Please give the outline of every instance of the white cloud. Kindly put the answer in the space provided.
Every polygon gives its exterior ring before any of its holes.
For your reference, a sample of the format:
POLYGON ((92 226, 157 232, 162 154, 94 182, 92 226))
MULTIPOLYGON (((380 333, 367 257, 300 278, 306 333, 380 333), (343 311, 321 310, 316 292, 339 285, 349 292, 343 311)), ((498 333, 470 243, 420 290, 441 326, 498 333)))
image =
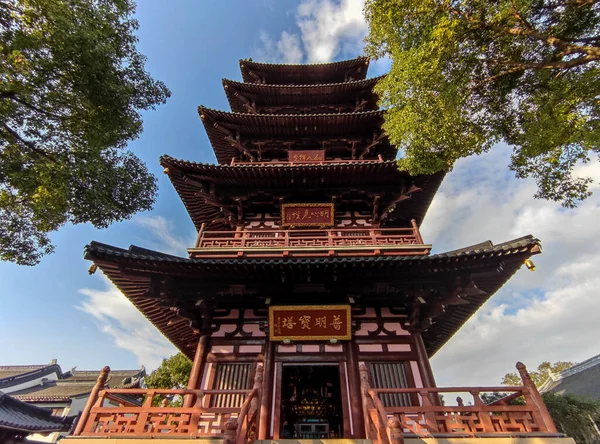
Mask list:
POLYGON ((283 31, 278 41, 274 42, 265 31, 261 31, 258 44, 254 51, 255 57, 262 61, 276 63, 321 63, 333 61, 338 55, 354 57, 362 52, 364 38, 368 30, 363 14, 364 0, 308 0, 301 3, 296 10, 296 24, 299 29, 299 33, 291 33, 283 31))
POLYGON ((107 278, 103 277, 103 289, 97 289, 85 288, 78 291, 85 297, 76 308, 91 315, 97 322, 100 329, 111 337, 117 347, 130 351, 136 356, 139 364, 151 370, 159 366, 163 358, 170 356, 177 352, 175 348, 107 278))
POLYGON ((343 0, 339 1, 327 0, 310 0, 300 4, 297 10, 297 23, 301 31, 301 36, 308 63, 320 63, 332 61, 339 54, 348 54, 354 56, 362 52, 363 40, 368 30, 363 14, 364 0, 343 0))
POLYGON ((283 30, 280 39, 275 42, 263 29, 259 33, 259 43, 255 48, 253 52, 255 57, 262 62, 281 63, 297 64, 302 62, 303 56, 300 39, 297 34, 291 34, 283 30))
POLYGON ((423 237, 440 251, 467 246, 489 239, 497 243, 531 233, 542 240, 543 254, 532 257, 538 269, 533 274, 524 268, 481 309, 432 360, 439 385, 497 385, 505 373, 514 371, 514 365, 519 359, 532 368, 545 360, 564 360, 581 361, 600 352, 600 324, 597 320, 600 309, 600 299, 597 294, 600 287, 600 235, 600 196, 597 183, 600 178, 600 164, 596 162, 580 167, 579 174, 594 176, 596 193, 574 210, 566 210, 556 203, 533 199, 535 184, 527 180, 516 180, 507 168, 510 152, 507 146, 497 146, 489 154, 460 161, 446 179, 436 196, 423 226, 423 237))
POLYGON ((175 230, 171 221, 161 216, 152 215, 146 215, 142 216, 136 216, 133 220, 134 223, 143 228, 147 229, 151 236, 147 236, 142 239, 140 243, 144 246, 157 249, 159 251, 178 256, 186 256, 187 248, 193 245, 194 240, 191 235, 189 239, 179 236, 173 234, 175 230))
MULTIPOLYGON (((85 297, 76 308, 92 316, 101 330, 112 338, 116 346, 129 351, 136 356, 140 365, 145 365, 148 370, 156 368, 161 362, 163 358, 168 357, 177 352, 175 348, 109 280, 104 277, 101 289, 93 288, 80 289, 79 293, 85 297)), ((185 256, 186 249, 194 244, 192 236, 188 239, 174 234, 174 228, 172 222, 161 216, 152 216, 146 215, 134 217, 133 222, 144 230, 139 234, 139 242, 141 246, 180 256, 185 256)))

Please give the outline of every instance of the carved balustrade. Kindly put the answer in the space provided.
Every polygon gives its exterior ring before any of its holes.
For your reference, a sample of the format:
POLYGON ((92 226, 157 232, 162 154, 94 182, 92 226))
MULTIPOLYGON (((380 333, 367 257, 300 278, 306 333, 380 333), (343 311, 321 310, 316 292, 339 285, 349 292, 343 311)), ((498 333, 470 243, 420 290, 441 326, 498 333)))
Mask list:
MULTIPOLYGON (((254 386, 251 390, 247 390, 131 389, 105 389, 96 391, 96 395, 88 401, 74 433, 75 436, 99 437, 145 437, 149 438, 170 437, 222 437, 231 444, 243 444, 253 441, 257 425, 257 413, 262 384, 263 367, 259 366, 256 371, 254 386), (235 395, 244 397, 244 401, 241 407, 212 407, 211 402, 212 395, 235 395), (167 399, 185 399, 191 399, 191 407, 168 406, 167 399), (161 405, 157 405, 159 396, 164 399, 161 405)), ((102 388, 107 378, 101 375, 96 386, 102 388)))
POLYGON ((225 255, 240 252, 265 256, 270 255, 275 256, 301 253, 303 249, 313 252, 320 250, 329 255, 330 250, 342 255, 346 251, 356 256, 356 251, 361 251, 365 254, 427 254, 432 246, 425 245, 416 226, 409 228, 342 228, 320 229, 293 229, 289 230, 275 229, 262 229, 235 231, 200 231, 198 237, 195 248, 189 250, 194 257, 204 256, 225 255))
POLYGON ((344 163, 355 163, 359 164, 378 163, 384 162, 383 158, 379 155, 378 159, 339 159, 335 160, 301 161, 294 162, 292 161, 275 160, 260 162, 262 161, 240 161, 234 158, 233 157, 229 165, 245 165, 262 166, 269 165, 267 166, 276 165, 303 165, 307 164, 314 165, 332 165, 344 163))
POLYGON ((559 436, 552 420, 535 386, 529 378, 525 366, 519 363, 518 368, 524 382, 524 386, 477 387, 417 388, 395 389, 372 388, 369 384, 366 366, 361 366, 361 382, 367 438, 372 439, 380 444, 401 443, 406 435, 424 437, 441 434, 445 436, 468 437, 517 435, 521 436, 536 435, 550 435, 559 436), (481 393, 504 393, 506 397, 486 405, 481 398, 481 393), (413 400, 407 403, 382 403, 379 396, 386 395, 397 395, 396 398, 388 396, 388 399, 396 399, 413 400), (461 396, 456 398, 456 405, 449 405, 451 394, 461 394, 473 398, 466 406, 461 396), (510 401, 521 397, 525 400, 523 405, 509 405, 510 401), (444 402, 431 402, 442 398, 444 402))

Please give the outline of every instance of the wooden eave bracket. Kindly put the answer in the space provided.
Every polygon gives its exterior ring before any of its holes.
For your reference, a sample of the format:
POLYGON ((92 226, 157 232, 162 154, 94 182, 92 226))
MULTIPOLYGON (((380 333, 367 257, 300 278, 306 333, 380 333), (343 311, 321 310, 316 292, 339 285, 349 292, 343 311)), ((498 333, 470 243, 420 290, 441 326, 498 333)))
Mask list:
POLYGON ((405 191, 395 200, 383 211, 380 219, 385 220, 394 209, 395 209, 396 205, 404 201, 411 199, 413 194, 422 191, 422 189, 412 184, 407 191, 405 191))
POLYGON ((250 101, 250 100, 240 93, 236 91, 234 94, 234 96, 243 102, 244 107, 249 113, 253 114, 257 114, 256 106, 254 101, 250 101))
POLYGON ((244 155, 252 161, 256 161, 256 159, 241 142, 241 138, 239 132, 235 134, 235 138, 231 131, 216 122, 213 125, 215 129, 216 129, 226 136, 223 138, 232 145, 231 146, 235 148, 244 155))
POLYGON ((372 224, 373 223, 377 223, 379 220, 379 206, 380 200, 382 196, 378 194, 374 196, 373 201, 372 224))
POLYGON ((357 99, 356 102, 355 107, 353 112, 358 112, 364 108, 368 103, 368 101, 364 99, 357 99))
POLYGON ((385 138, 386 137, 384 133, 382 131, 382 133, 374 135, 371 141, 363 151, 360 156, 359 160, 365 159, 363 158, 367 156, 371 149, 375 147, 381 143, 385 138))
POLYGON ((263 84, 266 83, 265 80, 253 71, 251 70, 247 70, 248 75, 257 81, 255 83, 263 84))

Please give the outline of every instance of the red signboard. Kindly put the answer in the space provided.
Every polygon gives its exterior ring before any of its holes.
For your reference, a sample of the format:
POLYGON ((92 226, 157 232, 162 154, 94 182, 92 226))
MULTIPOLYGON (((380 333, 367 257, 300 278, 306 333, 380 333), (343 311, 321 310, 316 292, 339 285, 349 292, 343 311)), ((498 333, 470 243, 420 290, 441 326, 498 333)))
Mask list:
POLYGON ((296 163, 300 163, 321 162, 325 160, 325 150, 301 150, 299 151, 289 151, 289 162, 296 163))
POLYGON ((349 305, 325 305, 323 306, 269 306, 269 320, 270 340, 274 341, 297 340, 351 340, 351 311, 349 305))
POLYGON ((330 203, 315 203, 313 204, 283 204, 281 210, 281 223, 283 228, 308 227, 313 227, 326 228, 334 225, 334 204, 330 203))

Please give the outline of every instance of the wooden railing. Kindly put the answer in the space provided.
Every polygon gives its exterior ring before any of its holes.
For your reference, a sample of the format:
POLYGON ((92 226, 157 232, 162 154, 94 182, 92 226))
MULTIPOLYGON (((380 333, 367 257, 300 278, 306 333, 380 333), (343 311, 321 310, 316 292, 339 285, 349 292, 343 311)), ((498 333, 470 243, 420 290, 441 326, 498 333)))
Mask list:
POLYGON ((401 443, 404 436, 435 437, 437 433, 445 436, 468 437, 517 435, 521 436, 545 434, 559 436, 552 420, 535 386, 531 380, 524 365, 518 362, 517 366, 523 381, 523 386, 513 387, 468 387, 387 389, 375 389, 369 385, 367 369, 364 365, 360 367, 366 436, 379 444, 401 443), (381 394, 404 394, 414 400, 413 405, 384 405, 380 400, 381 394), (506 397, 498 401, 487 405, 482 401, 480 394, 491 392, 509 393, 506 397), (471 405, 464 405, 463 398, 458 396, 456 405, 449 405, 449 394, 469 394, 473 400, 471 405), (518 397, 524 397, 525 405, 508 405, 509 401, 518 397), (440 399, 443 394, 443 402, 431 402, 440 399))
POLYGON ((188 250, 193 257, 214 256, 234 256, 240 254, 259 257, 276 256, 300 256, 309 252, 311 256, 316 254, 327 255, 376 255, 427 254, 432 246, 423 244, 418 228, 415 223, 412 228, 347 228, 282 230, 278 229, 260 229, 236 231, 199 231, 195 247, 188 250))
POLYGON ((77 436, 100 437, 145 437, 150 438, 167 437, 223 437, 226 444, 245 444, 254 440, 257 426, 257 413, 262 386, 263 374, 263 366, 258 366, 255 374, 254 387, 250 390, 194 390, 184 389, 178 390, 156 389, 101 389, 105 383, 110 369, 101 373, 94 391, 90 397, 73 434, 77 436), (241 407, 211 407, 210 398, 214 395, 241 395, 245 398, 241 407), (169 398, 191 399, 191 407, 168 406, 164 401, 160 407, 155 405, 158 396, 169 398), (123 399, 142 399, 141 405, 123 399), (109 402, 119 406, 110 406, 109 402))
POLYGON ((239 161, 233 157, 229 165, 252 165, 256 166, 273 165, 333 165, 343 163, 358 163, 362 164, 369 163, 379 163, 384 162, 383 158, 380 154, 377 159, 342 159, 334 160, 312 161, 306 161, 294 162, 278 160, 264 161, 239 161))

